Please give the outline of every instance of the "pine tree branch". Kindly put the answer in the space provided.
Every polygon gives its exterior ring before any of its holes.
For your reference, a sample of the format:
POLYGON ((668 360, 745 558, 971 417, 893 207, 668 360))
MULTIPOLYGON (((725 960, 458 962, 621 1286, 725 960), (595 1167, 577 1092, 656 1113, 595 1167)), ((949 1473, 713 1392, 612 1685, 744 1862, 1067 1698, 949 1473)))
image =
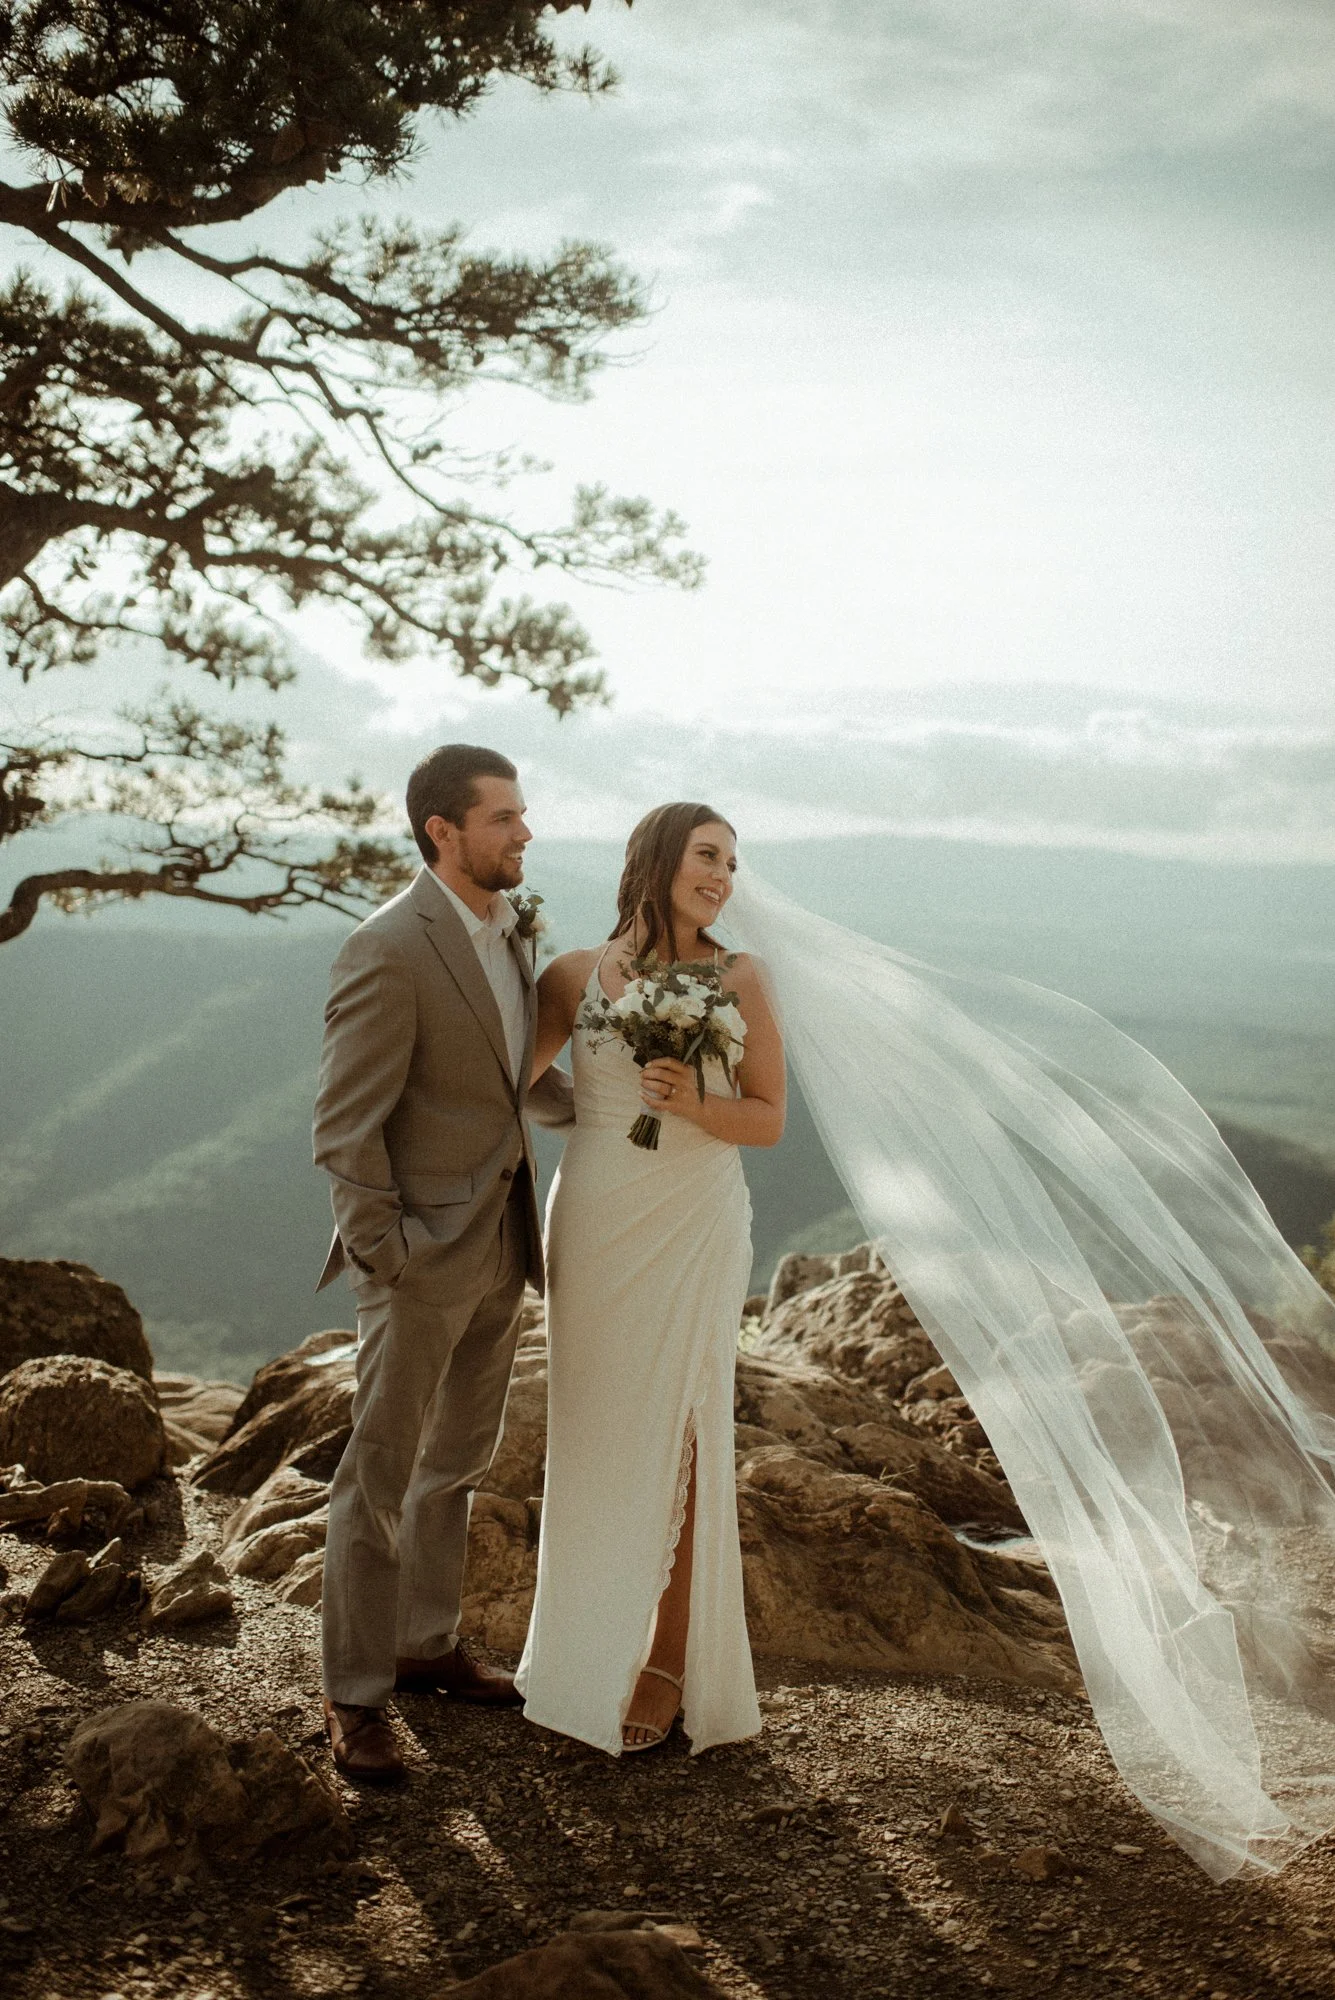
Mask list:
POLYGON ((187 200, 124 200, 109 190, 103 199, 94 202, 82 181, 67 177, 17 186, 0 182, 0 222, 41 233, 40 225, 58 210, 64 221, 123 233, 136 243, 161 237, 167 230, 243 221, 256 214, 287 190, 327 178, 327 172, 309 158, 304 166, 295 160, 285 166, 254 162, 251 177, 240 176, 225 190, 208 196, 196 192, 187 200))
MULTIPOLYGON (((379 902, 379 893, 356 890, 342 891, 323 882, 310 864, 287 864, 281 883, 272 889, 245 894, 206 889, 188 865, 171 862, 156 870, 136 869, 114 870, 72 868, 31 875, 17 883, 7 907, 0 911, 0 944, 11 941, 30 928, 44 898, 88 900, 137 900, 147 895, 159 895, 242 911, 250 915, 274 915, 315 904, 356 920, 379 902)), ((225 865, 231 866, 246 855, 234 854, 225 865)))

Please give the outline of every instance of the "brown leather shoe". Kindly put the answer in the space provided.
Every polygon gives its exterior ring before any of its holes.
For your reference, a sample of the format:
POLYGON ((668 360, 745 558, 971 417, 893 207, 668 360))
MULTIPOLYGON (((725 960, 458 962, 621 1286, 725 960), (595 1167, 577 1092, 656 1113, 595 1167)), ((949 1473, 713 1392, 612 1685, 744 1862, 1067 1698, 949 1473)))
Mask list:
POLYGON ((395 1691, 438 1692, 480 1705, 517 1706, 525 1699, 517 1690, 512 1676, 491 1669, 474 1659, 462 1641, 458 1641, 452 1651, 435 1659, 401 1659, 397 1661, 395 1691))
POLYGON ((330 1741, 334 1764, 339 1773, 349 1779, 375 1783, 396 1783, 406 1778, 406 1769, 384 1709, 337 1704, 326 1698, 323 1705, 326 1730, 330 1741))

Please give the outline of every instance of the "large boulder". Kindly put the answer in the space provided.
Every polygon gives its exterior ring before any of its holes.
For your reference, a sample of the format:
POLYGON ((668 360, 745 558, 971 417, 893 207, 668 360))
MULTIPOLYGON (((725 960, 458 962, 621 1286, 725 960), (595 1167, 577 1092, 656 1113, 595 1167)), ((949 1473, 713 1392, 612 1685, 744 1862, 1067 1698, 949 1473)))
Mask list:
MULTIPOLYGON (((887 1405, 819 1370, 793 1368, 741 1354, 736 1385, 738 1497, 749 1630, 755 1650, 839 1666, 988 1675, 1045 1685, 1074 1685, 1074 1660, 1054 1585, 1042 1565, 964 1547, 945 1522, 971 1525, 997 1537, 1024 1533, 1024 1522, 1006 1488, 912 1431, 887 1405)), ((534 1589, 542 1502, 530 1489, 541 1443, 546 1371, 545 1347, 537 1331, 521 1345, 507 1423, 517 1420, 473 1503, 463 1609, 465 1631, 500 1652, 522 1648, 534 1589)))
POLYGON ((162 1865, 172 1872, 191 1866, 201 1854, 230 1859, 313 1841, 327 1851, 346 1852, 350 1844, 346 1818, 337 1799, 269 1729, 229 1747, 200 1716, 163 1700, 127 1703, 92 1715, 75 1730, 66 1750, 65 1765, 95 1821, 93 1850, 119 1843, 128 1858, 162 1865))
POLYGON ((0 1377, 28 1360, 55 1354, 77 1354, 152 1379, 152 1356, 139 1315, 121 1288, 80 1263, 63 1260, 15 1260, 0 1258, 0 1377))
POLYGON ((166 1452, 164 1426, 151 1385, 138 1374, 97 1360, 67 1354, 54 1354, 21 1362, 0 1381, 0 1464, 19 1463, 38 1481, 81 1479, 115 1482, 132 1491, 162 1470, 166 1452))
POLYGON ((75 1728, 64 1762, 94 1820, 94 1851, 119 1840, 130 1858, 146 1859, 170 1850, 175 1839, 190 1837, 207 1845, 224 1842, 241 1830, 247 1813, 247 1798, 229 1761, 223 1740, 198 1716, 164 1701, 131 1702, 96 1714, 75 1728))
POLYGON ((831 1468, 796 1449, 765 1444, 741 1454, 738 1505, 749 1630, 754 1650, 842 1666, 923 1673, 969 1674, 1070 1688, 1078 1685, 1074 1658, 1055 1588, 1043 1566, 966 1547, 925 1503, 903 1487, 831 1468))

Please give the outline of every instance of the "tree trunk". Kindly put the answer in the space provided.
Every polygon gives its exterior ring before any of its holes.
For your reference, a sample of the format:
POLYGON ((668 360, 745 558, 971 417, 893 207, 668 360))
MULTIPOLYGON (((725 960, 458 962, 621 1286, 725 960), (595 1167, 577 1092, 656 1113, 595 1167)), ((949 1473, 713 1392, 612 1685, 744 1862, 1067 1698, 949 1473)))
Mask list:
POLYGON ((28 495, 6 484, 0 484, 0 590, 16 579, 51 540, 63 533, 79 518, 80 506, 65 495, 55 494, 28 495))

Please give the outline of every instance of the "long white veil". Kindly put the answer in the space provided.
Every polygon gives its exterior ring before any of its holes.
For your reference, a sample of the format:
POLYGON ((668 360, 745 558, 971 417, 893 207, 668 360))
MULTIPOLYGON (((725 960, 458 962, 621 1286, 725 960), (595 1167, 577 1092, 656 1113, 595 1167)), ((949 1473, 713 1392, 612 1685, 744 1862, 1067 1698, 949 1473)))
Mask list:
POLYGON ((945 973, 819 918, 741 868, 725 920, 740 944, 760 960, 783 1025, 790 1061, 851 1202, 983 1424, 1058 1585, 1096 1718, 1126 1784, 1213 1877, 1277 1867, 1335 1821, 1335 1306, 1285 1243, 1204 1111, 1148 1052, 1083 1005, 1010 977, 945 973))

